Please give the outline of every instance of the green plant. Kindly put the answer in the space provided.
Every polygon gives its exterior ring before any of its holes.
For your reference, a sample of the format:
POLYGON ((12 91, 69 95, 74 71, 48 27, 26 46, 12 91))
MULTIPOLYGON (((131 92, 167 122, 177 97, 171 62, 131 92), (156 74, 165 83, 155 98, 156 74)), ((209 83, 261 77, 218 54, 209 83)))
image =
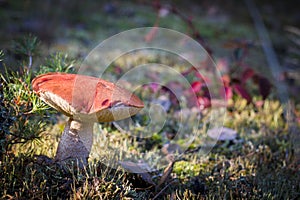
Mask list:
MULTIPOLYGON (((10 152, 15 144, 25 144, 29 142, 36 141, 40 139, 46 128, 50 124, 52 124, 55 119, 50 114, 55 112, 47 105, 43 103, 31 89, 31 81, 33 76, 44 73, 53 71, 60 72, 69 72, 73 67, 75 60, 68 58, 68 56, 61 53, 57 53, 46 59, 45 64, 41 66, 37 72, 32 72, 30 69, 39 42, 36 36, 30 35, 14 43, 14 47, 13 49, 16 54, 21 54, 27 56, 29 60, 28 66, 23 65, 23 68, 16 72, 12 71, 11 72, 4 62, 5 72, 0 75, 0 128, 0 155, 2 155, 10 152)), ((0 59, 2 62, 4 55, 3 50, 0 53, 0 59)), ((30 153, 34 150, 29 148, 27 153, 30 153)))
POLYGON ((44 74, 50 72, 71 72, 74 70, 74 66, 76 62, 76 60, 69 58, 67 54, 64 54, 60 52, 57 52, 57 53, 50 55, 47 59, 46 57, 45 63, 41 65, 39 69, 36 73, 37 75, 42 74, 44 74))
POLYGON ((13 42, 13 50, 15 54, 18 54, 22 56, 22 58, 27 57, 28 61, 27 66, 27 71, 29 71, 32 66, 33 62, 33 55, 34 57, 37 53, 40 42, 37 37, 32 35, 33 34, 30 34, 26 36, 13 42))
POLYGON ((25 73, 25 71, 19 72, 10 72, 6 71, 6 73, 0 76, 0 80, 2 85, 1 90, 1 126, 1 153, 9 152, 14 144, 25 143, 32 140, 40 138, 41 135, 47 123, 49 123, 49 107, 39 100, 35 94, 30 90, 31 73, 25 73))
POLYGON ((0 52, 0 62, 2 62, 4 57, 4 53, 2 49, 0 52))
MULTIPOLYGON (((284 113, 283 105, 278 101, 274 100, 274 94, 262 102, 262 97, 257 97, 258 89, 253 87, 253 81, 245 82, 254 103, 248 104, 245 99, 235 96, 230 100, 225 125, 236 130, 239 136, 235 141, 225 142, 219 141, 208 156, 197 155, 198 144, 201 148, 209 145, 202 142, 202 131, 194 144, 193 153, 184 156, 184 160, 175 164, 172 173, 160 188, 156 190, 142 181, 144 174, 132 174, 119 170, 109 169, 99 162, 100 156, 96 155, 91 160, 88 167, 81 171, 75 168, 57 166, 51 159, 40 156, 32 156, 32 154, 43 154, 51 157, 54 147, 57 143, 56 137, 63 129, 63 123, 52 126, 52 120, 58 120, 57 115, 53 115, 51 110, 40 101, 27 103, 35 94, 29 94, 31 76, 54 71, 63 71, 72 72, 73 66, 72 60, 60 53, 55 53, 44 60, 40 67, 31 67, 26 77, 27 69, 12 73, 10 70, 0 78, 0 142, 1 146, 0 175, 1 182, 0 193, 0 199, 151 199, 298 199, 300 194, 299 175, 299 165, 293 166, 290 161, 294 153, 291 145, 288 126, 283 117, 284 113), (22 139, 22 143, 8 143, 13 136, 22 126, 16 125, 26 118, 23 124, 24 130, 39 130, 33 126, 39 126, 40 130, 39 139, 27 137, 22 139), (34 122, 44 121, 45 125, 41 127, 34 122), (36 144, 38 150, 33 153, 32 143, 36 144), (20 113, 24 115, 15 116, 20 113)), ((144 6, 139 5, 133 16, 127 17, 134 20, 124 20, 120 15, 126 8, 134 9, 137 4, 117 2, 116 13, 99 12, 99 8, 90 2, 85 3, 86 10, 92 7, 90 15, 86 15, 82 10, 80 4, 67 4, 62 6, 65 10, 64 23, 68 24, 68 17, 76 19, 72 24, 84 24, 84 28, 80 26, 74 31, 73 26, 64 26, 67 35, 55 34, 68 39, 78 38, 85 39, 81 34, 98 29, 96 35, 114 32, 135 26, 138 21, 150 25, 154 13, 148 16, 144 6), (75 6, 76 12, 67 8, 75 6), (94 25, 105 22, 105 26, 94 25)), ((193 20, 195 27, 200 30, 201 37, 210 43, 213 51, 217 48, 224 53, 221 45, 216 45, 221 40, 241 38, 230 45, 234 55, 237 59, 248 50, 248 45, 254 45, 255 51, 250 51, 245 62, 248 66, 255 67, 254 62, 260 68, 265 65, 256 42, 252 44, 251 28, 244 24, 240 32, 241 24, 218 23, 216 27, 204 18, 195 15, 193 20)), ((109 125, 100 125, 106 134, 95 134, 98 138, 94 153, 103 149, 104 142, 117 146, 122 146, 122 150, 133 152, 138 158, 145 159, 142 153, 150 148, 156 148, 160 149, 164 141, 164 134, 158 133, 144 141, 138 140, 133 142, 131 138, 109 125)), ((114 67, 109 72, 113 80, 117 80, 124 72, 117 74, 118 70, 124 70, 124 66, 129 66, 128 61, 132 60, 133 66, 137 64, 155 62, 159 63, 160 59, 154 56, 147 60, 141 56, 128 54, 127 59, 121 58, 116 61, 118 68, 114 67)), ((34 46, 38 47, 32 37, 25 46, 16 46, 18 58, 24 59, 20 67, 27 68, 37 55, 34 46)), ((190 22, 191 18, 178 19, 177 10, 174 5, 174 10, 168 10, 174 14, 160 19, 160 25, 167 27, 176 27, 183 32, 187 28, 183 21, 190 22)), ((285 77, 296 90, 292 77, 297 73, 288 73, 285 77)), ((40 4, 26 2, 26 6, 32 10, 39 8, 40 4)), ((158 12, 165 9, 165 5, 154 2, 154 6, 158 12)), ((165 131, 172 131, 176 124, 167 122, 165 131)), ((142 125, 136 132, 141 134, 149 132, 142 125)), ((9 1, 6 8, 13 4, 19 8, 24 5, 9 1)), ((49 5, 45 4, 49 11, 61 14, 61 9, 48 9, 49 5)), ((10 24, 18 21, 14 16, 5 23, 10 24)), ((300 56, 293 54, 287 54, 294 61, 300 56)), ((166 57, 166 64, 172 66, 173 60, 166 57)), ((23 16, 29 9, 23 9, 17 16, 23 16)), ((64 49, 68 51, 75 48, 65 48, 70 44, 64 43, 64 49)), ((197 36, 196 30, 190 30, 191 35, 197 36)), ((0 51, 0 62, 4 57, 3 52, 0 51)), ((153 181, 157 183, 160 177, 156 176, 153 181)), ((184 130, 183 134, 189 134, 189 130, 184 130)), ((189 77, 193 78, 194 74, 189 73, 189 77)), ((297 100, 295 113, 299 105, 297 100)), ((4 13, 10 9, 3 9, 4 13)), ((239 67, 235 64, 229 66, 239 67)), ((182 64, 182 70, 186 65, 182 64)), ((157 174, 163 174, 162 170, 157 174)), ((106 157, 101 157, 105 161, 106 157)))

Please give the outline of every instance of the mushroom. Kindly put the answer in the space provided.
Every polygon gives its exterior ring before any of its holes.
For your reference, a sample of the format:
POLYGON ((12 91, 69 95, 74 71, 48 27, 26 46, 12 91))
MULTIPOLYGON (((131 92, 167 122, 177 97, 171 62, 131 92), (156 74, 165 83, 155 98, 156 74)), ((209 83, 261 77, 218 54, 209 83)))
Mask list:
POLYGON ((65 161, 77 159, 81 164, 86 165, 91 149, 93 141, 93 126, 95 122, 109 122, 124 119, 136 114, 144 107, 143 102, 129 91, 120 87, 113 83, 94 77, 76 74, 58 73, 48 73, 39 76, 33 79, 32 84, 33 91, 45 102, 68 117, 70 117, 64 129, 56 152, 55 161, 60 163, 65 161))

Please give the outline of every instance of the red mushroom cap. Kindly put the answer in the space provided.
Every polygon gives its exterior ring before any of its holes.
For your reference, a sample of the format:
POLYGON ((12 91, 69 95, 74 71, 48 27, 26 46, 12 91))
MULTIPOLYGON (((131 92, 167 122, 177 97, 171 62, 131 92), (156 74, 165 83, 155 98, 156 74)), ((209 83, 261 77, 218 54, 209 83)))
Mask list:
POLYGON ((120 87, 113 83, 94 77, 76 74, 58 73, 47 73, 34 78, 32 82, 32 87, 35 93, 44 101, 59 111, 70 117, 77 118, 81 120, 90 120, 96 116, 96 121, 101 122, 106 122, 124 119, 136 114, 140 110, 144 107, 143 102, 129 91, 120 87))

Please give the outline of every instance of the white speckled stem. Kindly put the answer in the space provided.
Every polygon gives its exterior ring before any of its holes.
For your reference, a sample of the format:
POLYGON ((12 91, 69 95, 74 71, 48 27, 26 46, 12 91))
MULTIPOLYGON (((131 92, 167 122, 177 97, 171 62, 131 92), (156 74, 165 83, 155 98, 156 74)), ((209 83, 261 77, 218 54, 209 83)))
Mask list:
POLYGON ((86 165, 91 149, 93 141, 93 128, 94 122, 84 122, 78 121, 71 119, 70 118, 66 125, 62 134, 60 142, 58 146, 55 158, 55 161, 59 162, 64 161, 71 160, 69 159, 74 160, 78 159, 78 161, 84 165, 86 165))

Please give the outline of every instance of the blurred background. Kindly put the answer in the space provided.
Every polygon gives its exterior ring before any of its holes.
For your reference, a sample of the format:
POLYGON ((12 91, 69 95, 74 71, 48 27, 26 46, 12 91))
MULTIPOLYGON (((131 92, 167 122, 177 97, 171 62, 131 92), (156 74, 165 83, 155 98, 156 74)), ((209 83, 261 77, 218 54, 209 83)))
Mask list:
MULTIPOLYGON (((208 1, 144 1, 139 0, 133 1, 101 1, 101 2, 89 0, 85 1, 74 1, 58 0, 50 1, 18 0, 14 1, 2 0, 0 2, 1 32, 0 47, 5 48, 9 46, 11 41, 26 34, 31 33, 39 37, 41 41, 45 44, 48 50, 59 50, 68 51, 76 53, 83 53, 86 48, 91 48, 99 42, 108 37, 125 30, 138 27, 151 26, 156 25, 180 31, 187 34, 189 33, 189 27, 178 15, 173 13, 170 9, 174 9, 181 14, 191 19, 201 34, 211 45, 218 44, 220 45, 228 39, 241 39, 254 40, 258 37, 253 27, 253 21, 250 16, 246 5, 244 1, 229 0, 225 2, 220 0, 208 1), (158 14, 160 15, 159 20, 156 19, 158 14)), ((283 56, 287 51, 287 45, 288 37, 287 28, 291 26, 299 27, 300 21, 300 15, 296 1, 271 1, 266 0, 255 2, 272 37, 275 48, 283 56)), ((213 48, 217 53, 221 46, 213 48)))
MULTIPOLYGON (((299 199, 300 140, 299 136, 300 114, 300 15, 298 1, 244 0, 161 1, 125 0, 106 1, 28 0, 0 0, 0 86, 1 110, 0 155, 4 156, 0 163, 0 176, 3 183, 0 188, 0 196, 6 199, 18 198, 35 199, 54 197, 80 199, 95 197, 139 199, 159 198, 165 193, 172 199, 177 199, 178 195, 185 199, 271 199, 299 199), (177 130, 182 127, 178 122, 178 100, 171 91, 154 83, 140 88, 138 94, 144 102, 161 104, 171 118, 164 125, 164 129, 156 133, 146 128, 137 126, 134 133, 142 134, 151 133, 151 137, 143 137, 133 140, 112 124, 98 124, 95 136, 94 149, 91 154, 91 170, 83 176, 76 172, 67 172, 52 163, 52 159, 66 120, 41 102, 31 90, 31 79, 36 75, 55 71, 72 72, 74 66, 79 66, 88 54, 102 41, 120 32, 139 27, 154 27, 157 26, 172 29, 192 37, 204 47, 213 59, 220 73, 224 86, 227 104, 224 137, 206 134, 206 125, 200 122, 198 129, 199 135, 184 154, 186 159, 171 165, 159 174, 136 176, 107 170, 99 161, 102 152, 105 158, 108 154, 103 148, 106 139, 113 145, 144 159, 144 153, 153 150, 161 151, 168 156, 186 144, 185 140, 180 140, 169 150, 170 145, 177 130), (201 146, 210 146, 202 139, 207 136, 218 141, 209 155, 204 158, 197 154, 201 146), (267 44, 269 37, 271 46, 267 44), (6 67, 9 72, 4 73, 6 67)), ((167 87, 182 91, 191 107, 181 111, 189 119, 200 119, 206 123, 209 116, 212 99, 207 88, 205 78, 191 66, 184 62, 176 62, 175 56, 163 54, 156 57, 141 51, 119 57, 110 66, 111 81, 118 80, 128 68, 147 63, 162 63, 177 69, 189 81, 191 88, 186 88, 176 80, 168 82, 167 87), (188 94, 196 94, 197 99, 191 103, 188 94), (200 106, 201 112, 193 108, 200 106)), ((136 116, 134 123, 144 125, 148 123, 148 117, 136 116)), ((150 78, 169 79, 158 75, 159 71, 147 74, 150 78)), ((155 28, 144 36, 149 40, 155 36, 155 28)), ((211 69, 212 62, 203 62, 204 68, 211 69)), ((185 136, 195 130, 185 130, 185 136)), ((154 110, 161 117, 160 110, 154 110)))
MULTIPOLYGON (((31 34, 37 36, 41 43, 39 51, 40 57, 34 60, 33 66, 37 66, 43 61, 42 57, 58 51, 61 51, 76 59, 82 59, 98 44, 105 39, 118 33, 133 28, 149 26, 158 26, 173 29, 194 37, 198 37, 200 43, 205 43, 212 54, 215 61, 226 62, 242 52, 240 46, 245 44, 256 49, 247 53, 246 60, 251 67, 261 72, 266 76, 270 76, 270 70, 267 66, 266 59, 261 47, 257 33, 253 25, 253 20, 246 5, 245 1, 230 0, 225 2, 220 0, 208 1, 144 1, 140 0, 132 1, 71 1, 61 0, 49 1, 20 0, 14 1, 0 0, 0 48, 5 50, 6 58, 5 62, 17 66, 16 55, 11 55, 8 49, 12 47, 13 41, 21 38, 25 35, 31 34)), ((300 15, 296 1, 274 1, 264 0, 254 2, 266 26, 274 47, 283 69, 282 76, 293 88, 299 79, 299 47, 300 33, 299 29, 300 21, 300 15)), ((293 92, 299 87, 294 87, 293 92)))

